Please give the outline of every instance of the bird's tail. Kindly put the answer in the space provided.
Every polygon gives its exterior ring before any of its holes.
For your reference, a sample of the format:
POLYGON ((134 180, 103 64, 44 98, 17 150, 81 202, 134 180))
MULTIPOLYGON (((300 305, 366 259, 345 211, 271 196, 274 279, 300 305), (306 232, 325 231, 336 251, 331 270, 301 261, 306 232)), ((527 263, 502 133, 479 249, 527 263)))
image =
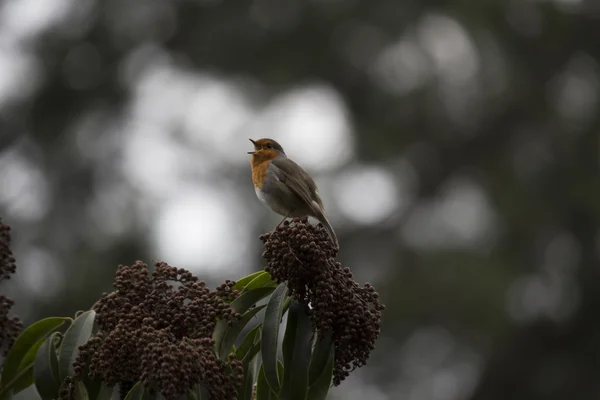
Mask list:
POLYGON ((331 225, 328 220, 323 213, 318 213, 317 218, 323 225, 328 233, 333 243, 337 249, 339 249, 339 245, 337 237, 331 225))

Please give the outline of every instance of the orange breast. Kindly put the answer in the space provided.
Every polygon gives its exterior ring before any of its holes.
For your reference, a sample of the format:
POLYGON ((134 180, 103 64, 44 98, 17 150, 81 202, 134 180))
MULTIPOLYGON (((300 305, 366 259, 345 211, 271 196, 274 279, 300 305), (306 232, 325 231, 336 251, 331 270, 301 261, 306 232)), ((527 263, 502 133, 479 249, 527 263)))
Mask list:
POLYGON ((260 189, 263 185, 266 177, 267 171, 269 164, 269 160, 258 160, 253 156, 251 161, 252 171, 252 180, 255 187, 260 189))

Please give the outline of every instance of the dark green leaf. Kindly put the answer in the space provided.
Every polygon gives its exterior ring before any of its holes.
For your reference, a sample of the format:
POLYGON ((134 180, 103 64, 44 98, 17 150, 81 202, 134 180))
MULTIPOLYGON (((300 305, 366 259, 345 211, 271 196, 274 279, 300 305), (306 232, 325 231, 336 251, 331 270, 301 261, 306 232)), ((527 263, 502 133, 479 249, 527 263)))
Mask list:
POLYGON ((89 376, 89 364, 87 362, 82 374, 83 378, 82 381, 86 387, 90 399, 97 399, 99 396, 102 389, 106 387, 101 381, 91 379, 89 376))
POLYGON ((88 392, 87 391, 85 386, 82 382, 78 381, 75 385, 75 389, 76 397, 77 400, 89 400, 88 392))
POLYGON ((96 381, 89 378, 88 373, 89 375, 89 370, 87 366, 86 367, 84 371, 82 381, 85 386, 88 393, 88 396, 92 399, 96 399, 99 394, 100 390, 101 390, 102 384, 100 381, 96 381))
POLYGON ((244 314, 240 320, 236 321, 233 325, 229 327, 225 334, 221 343, 221 348, 218 354, 221 359, 226 359, 228 355, 238 336, 251 319, 261 310, 266 306, 264 305, 253 308, 244 314))
POLYGON ((263 365, 261 365, 258 376, 256 386, 257 384, 256 393, 257 391, 256 400, 274 400, 278 397, 271 391, 271 388, 266 379, 264 370, 263 365))
POLYGON ((249 362, 260 352, 261 348, 261 343, 259 342, 254 344, 254 345, 248 352, 244 357, 242 360, 243 363, 247 363, 249 362))
POLYGON ((265 376, 275 394, 279 392, 280 380, 277 364, 279 328, 282 316, 283 307, 288 290, 283 282, 275 289, 268 302, 264 318, 261 343, 262 346, 261 351, 265 376))
POLYGON ((247 311, 250 307, 254 305, 259 301, 268 296, 274 291, 274 287, 262 287, 253 289, 241 295, 233 301, 229 306, 239 313, 243 313, 247 311))
POLYGON ((58 375, 58 360, 56 352, 56 340, 59 334, 55 332, 43 342, 36 355, 34 362, 33 372, 35 381, 35 385, 39 395, 44 400, 51 400, 57 398, 60 383, 58 375))
POLYGON ((242 278, 235 282, 237 283, 232 287, 232 290, 237 290, 241 291, 247 284, 257 277, 263 274, 268 274, 265 270, 260 270, 242 278))
POLYGON ((101 381, 93 380, 89 377, 89 366, 87 363, 82 373, 82 381, 86 388, 88 395, 90 399, 96 399, 98 396, 101 389, 103 385, 101 381))
POLYGON ((310 384, 307 398, 311 400, 326 400, 330 388, 333 374, 334 358, 334 347, 331 340, 331 335, 329 335, 317 342, 313 351, 309 374, 309 380, 310 384))
POLYGON ((36 355, 40 347, 44 343, 45 339, 40 339, 37 343, 30 347, 30 348, 22 360, 19 369, 20 370, 18 376, 14 379, 12 384, 10 385, 12 389, 14 394, 19 392, 34 384, 33 367, 36 355))
POLYGON ((226 320, 218 320, 213 331, 214 349, 216 354, 219 354, 221 348, 221 344, 224 337, 229 327, 226 320))
POLYGON ((283 382, 279 397, 282 400, 306 400, 308 384, 308 373, 311 356, 313 328, 312 323, 302 304, 294 300, 291 304, 287 318, 287 324, 283 342, 283 356, 285 369, 284 371, 283 382))
POLYGON ((3 394, 0 395, 0 400, 12 400, 13 398, 13 394, 12 390, 9 390, 5 392, 3 390, 3 394))
POLYGON ((244 382, 239 394, 238 397, 239 400, 252 400, 254 379, 257 365, 257 359, 251 361, 244 366, 244 382))
POLYGON ((108 387, 106 384, 102 383, 99 390, 97 395, 94 400, 111 400, 112 398, 113 393, 114 389, 113 387, 108 387))
POLYGON ((245 286, 244 292, 249 291, 255 290, 261 288, 274 288, 277 286, 277 282, 273 281, 269 273, 265 272, 256 277, 245 286))
POLYGON ((287 297, 285 301, 284 300, 282 315, 288 310, 292 301, 292 299, 291 297, 287 297))
POLYGON ((141 400, 165 400, 165 397, 161 394, 156 392, 152 392, 151 394, 150 390, 144 389, 142 395, 141 400))
MULTIPOLYGON (((198 386, 196 385, 190 390, 188 392, 185 397, 186 400, 200 400, 200 395, 198 386)), ((180 400, 183 398, 184 397, 180 397, 180 400)))
POLYGON ((65 333, 59 351, 59 374, 61 381, 73 374, 73 369, 72 364, 78 354, 79 346, 84 345, 91 336, 92 331, 96 314, 94 310, 90 310, 81 314, 73 323, 65 333))
POLYGON ((281 360, 277 360, 278 373, 280 377, 283 377, 284 375, 284 366, 281 360))
POLYGON ((44 319, 36 322, 23 331, 18 337, 11 348, 6 358, 3 366, 0 380, 3 391, 14 384, 15 377, 19 374, 22 367, 28 367, 22 363, 23 359, 30 350, 32 346, 36 345, 43 339, 62 325, 66 321, 71 320, 68 318, 57 318, 53 317, 44 319))
POLYGON ((263 324, 257 324, 253 329, 248 332, 239 347, 236 351, 236 358, 239 360, 243 359, 250 350, 258 340, 260 337, 260 332, 263 324))
POLYGON ((137 382, 129 391, 125 397, 124 400, 141 400, 143 395, 144 389, 140 382, 137 382))
POLYGON ((332 336, 330 331, 320 340, 317 339, 312 353, 309 371, 309 386, 311 385, 318 379, 325 369, 329 361, 330 349, 333 348, 332 341, 332 336))
MULTIPOLYGON (((260 288, 243 294, 233 301, 233 302, 229 305, 239 313, 244 313, 253 305, 273 292, 273 288, 260 288)), ((221 345, 224 337, 229 329, 227 321, 223 320, 219 320, 216 325, 213 332, 213 339, 215 342, 214 346, 216 354, 220 354, 221 345)))

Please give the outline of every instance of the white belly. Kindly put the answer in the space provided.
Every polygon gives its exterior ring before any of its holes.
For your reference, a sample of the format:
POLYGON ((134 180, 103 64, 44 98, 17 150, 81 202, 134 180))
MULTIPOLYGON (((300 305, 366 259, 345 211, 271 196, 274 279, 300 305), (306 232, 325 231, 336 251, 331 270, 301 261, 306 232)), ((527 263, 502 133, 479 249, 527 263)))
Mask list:
POLYGON ((266 191, 256 188, 255 189, 256 194, 259 199, 266 207, 279 214, 283 216, 294 216, 296 215, 291 215, 288 209, 280 203, 280 201, 275 197, 274 197, 266 191))
POLYGON ((255 191, 257 196, 262 203, 269 208, 271 208, 268 202, 264 193, 261 189, 255 187, 255 191))

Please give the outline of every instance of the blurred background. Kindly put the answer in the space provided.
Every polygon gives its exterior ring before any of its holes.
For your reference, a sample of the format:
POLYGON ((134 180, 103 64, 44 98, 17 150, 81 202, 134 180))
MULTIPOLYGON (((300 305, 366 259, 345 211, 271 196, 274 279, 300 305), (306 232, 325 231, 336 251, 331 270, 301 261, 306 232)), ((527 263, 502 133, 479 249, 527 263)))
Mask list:
POLYGON ((16 276, 1 288, 16 300, 15 310, 27 324, 47 315, 68 315, 91 306, 101 292, 109 290, 116 265, 158 260, 189 269, 214 286, 224 279, 235 279, 262 268, 260 234, 271 229, 280 218, 258 203, 249 176, 250 138, 272 137, 281 143, 289 155, 314 175, 341 243, 340 261, 352 268, 358 281, 374 283, 386 306, 381 337, 369 363, 332 391, 331 400, 596 399, 600 397, 600 161, 600 4, 595 0, 380 1, 352 0, 8 0, 0 1, 0 217, 13 228, 13 244, 18 266, 16 276))

